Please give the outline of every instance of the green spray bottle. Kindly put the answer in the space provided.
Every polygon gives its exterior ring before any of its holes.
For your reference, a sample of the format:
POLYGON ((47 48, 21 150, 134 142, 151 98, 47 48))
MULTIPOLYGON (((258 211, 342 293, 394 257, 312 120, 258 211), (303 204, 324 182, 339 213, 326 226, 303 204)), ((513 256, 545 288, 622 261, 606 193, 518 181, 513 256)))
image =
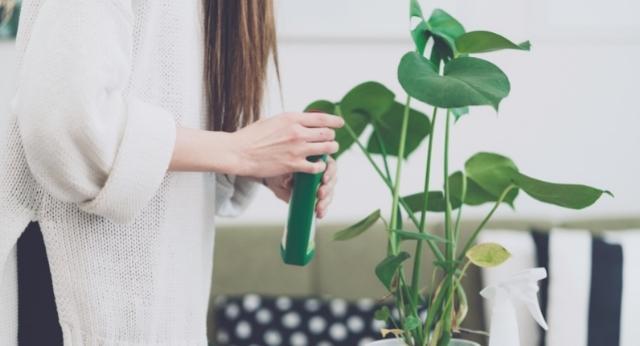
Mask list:
MULTIPOLYGON (((289 210, 281 245, 281 255, 284 263, 292 265, 305 266, 312 260, 315 255, 315 223, 316 217, 315 212, 317 200, 317 192, 322 180, 324 172, 315 174, 301 173, 293 173, 292 193, 289 203, 289 210)), ((316 162, 320 160, 327 161, 327 155, 307 157, 310 162, 316 162)))

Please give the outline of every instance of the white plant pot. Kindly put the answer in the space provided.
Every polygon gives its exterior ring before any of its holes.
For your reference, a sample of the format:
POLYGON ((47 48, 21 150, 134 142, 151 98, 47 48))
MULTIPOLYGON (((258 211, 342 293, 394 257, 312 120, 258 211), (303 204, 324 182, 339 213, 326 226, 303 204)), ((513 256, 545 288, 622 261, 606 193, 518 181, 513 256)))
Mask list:
MULTIPOLYGON (((384 339, 386 340, 381 340, 370 343, 366 346, 407 346, 401 339, 384 339)), ((452 339, 449 344, 449 346, 480 346, 479 344, 474 342, 460 339, 452 339)))

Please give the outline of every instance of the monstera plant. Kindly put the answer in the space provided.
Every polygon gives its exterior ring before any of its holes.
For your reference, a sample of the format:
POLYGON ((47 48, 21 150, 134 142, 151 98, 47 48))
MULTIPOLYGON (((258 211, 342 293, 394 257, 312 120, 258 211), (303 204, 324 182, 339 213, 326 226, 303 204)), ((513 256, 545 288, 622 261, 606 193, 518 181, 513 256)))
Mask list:
POLYGON ((306 110, 318 110, 343 116, 347 124, 335 134, 341 147, 335 158, 355 146, 364 154, 382 182, 387 186, 391 197, 390 217, 386 220, 378 209, 350 227, 335 234, 335 240, 349 240, 364 232, 380 219, 385 222, 388 234, 387 256, 375 267, 375 274, 393 299, 399 314, 393 318, 386 307, 376 312, 376 318, 387 322, 391 333, 410 346, 447 346, 461 327, 467 311, 466 294, 460 283, 470 265, 484 267, 497 266, 509 258, 508 250, 497 244, 474 244, 477 237, 502 203, 512 206, 522 192, 541 202, 567 208, 582 209, 595 203, 607 191, 583 185, 553 183, 534 178, 521 171, 513 160, 498 153, 481 152, 470 157, 460 171, 453 171, 449 166, 450 134, 455 122, 463 121, 472 106, 489 106, 498 111, 501 101, 509 95, 511 86, 508 78, 499 67, 487 60, 477 57, 483 53, 507 49, 525 51, 530 49, 529 41, 517 44, 498 34, 487 31, 466 32, 463 25, 445 11, 437 9, 426 19, 417 0, 410 0, 410 19, 413 25, 410 34, 416 49, 403 55, 398 65, 397 77, 407 96, 401 102, 396 100, 396 95, 382 84, 371 81, 356 86, 337 102, 322 100, 311 103, 306 110), (415 153, 426 138, 427 142, 424 154, 424 184, 419 192, 408 196, 400 196, 403 160, 415 153), (462 238, 460 228, 463 208, 492 203, 493 207, 472 233, 462 238), (419 285, 424 274, 421 266, 425 245, 433 254, 440 278, 425 289, 419 285), (439 167, 432 166, 435 131, 442 132, 444 158, 439 167), (444 218, 444 235, 439 236, 433 233, 427 222, 428 215, 444 218), (433 108, 430 116, 411 107, 415 99, 433 108), (414 257, 401 249, 401 242, 415 242, 414 257), (444 187, 431 186, 432 175, 443 174, 444 187), (413 260, 413 270, 410 279, 403 266, 413 260), (370 134, 365 142, 361 138, 367 129, 370 134), (426 316, 418 314, 426 307, 426 316))

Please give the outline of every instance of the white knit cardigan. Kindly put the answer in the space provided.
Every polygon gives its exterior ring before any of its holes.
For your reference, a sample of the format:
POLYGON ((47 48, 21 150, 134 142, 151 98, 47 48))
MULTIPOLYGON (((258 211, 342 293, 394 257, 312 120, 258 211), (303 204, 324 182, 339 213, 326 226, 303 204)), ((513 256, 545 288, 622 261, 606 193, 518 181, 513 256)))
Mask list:
POLYGON ((167 173, 174 145, 176 126, 202 128, 206 125, 203 90, 203 33, 202 0, 24 0, 17 43, 18 55, 17 91, 8 113, 8 133, 0 137, 0 345, 15 345, 17 326, 16 241, 30 221, 38 221, 41 226, 51 269, 55 296, 65 345, 206 345, 206 321, 214 243, 214 214, 237 215, 249 201, 255 186, 250 180, 205 173, 167 173))

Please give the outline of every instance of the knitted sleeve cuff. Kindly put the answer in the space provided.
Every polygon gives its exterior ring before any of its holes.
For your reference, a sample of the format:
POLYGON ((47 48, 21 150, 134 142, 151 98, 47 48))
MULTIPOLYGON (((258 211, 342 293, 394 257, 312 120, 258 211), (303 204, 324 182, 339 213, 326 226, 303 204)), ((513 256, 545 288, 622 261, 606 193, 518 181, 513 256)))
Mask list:
POLYGON ((128 114, 126 127, 113 165, 106 182, 95 198, 80 204, 82 210, 105 217, 116 223, 131 223, 157 192, 167 172, 173 153, 176 135, 176 126, 174 117, 162 108, 134 99, 130 99, 128 107, 128 114))
POLYGON ((216 214, 219 216, 230 217, 234 217, 239 215, 246 210, 256 193, 259 183, 252 178, 237 176, 233 176, 222 174, 216 174, 216 214))

